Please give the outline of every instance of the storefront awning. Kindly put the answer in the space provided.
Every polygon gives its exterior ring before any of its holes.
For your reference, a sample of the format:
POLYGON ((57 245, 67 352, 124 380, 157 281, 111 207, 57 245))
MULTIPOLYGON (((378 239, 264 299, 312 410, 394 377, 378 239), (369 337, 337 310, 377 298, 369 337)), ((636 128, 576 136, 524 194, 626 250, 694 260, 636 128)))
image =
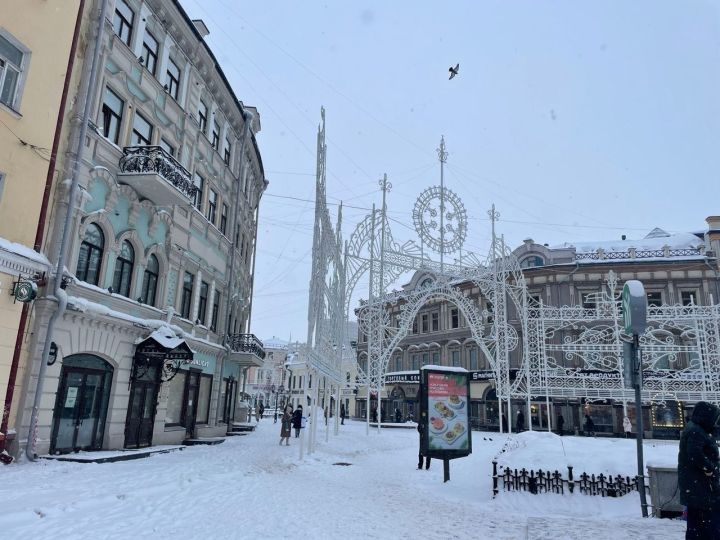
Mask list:
POLYGON ((152 363, 162 363, 162 373, 161 380, 166 382, 172 379, 181 367, 192 362, 194 354, 184 338, 178 337, 169 327, 162 327, 152 332, 148 337, 137 341, 135 352, 132 379, 140 378, 152 363))

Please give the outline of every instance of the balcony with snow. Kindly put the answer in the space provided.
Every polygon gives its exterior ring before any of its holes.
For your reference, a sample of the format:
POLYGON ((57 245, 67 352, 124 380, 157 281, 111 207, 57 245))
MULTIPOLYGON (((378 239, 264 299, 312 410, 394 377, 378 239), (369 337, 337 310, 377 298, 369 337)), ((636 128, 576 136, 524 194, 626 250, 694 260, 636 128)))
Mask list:
POLYGON ((192 182, 191 174, 172 156, 159 146, 132 146, 123 148, 123 155, 120 159, 119 164, 120 171, 118 175, 121 181, 129 185, 141 196, 159 205, 189 205, 193 201, 196 189, 192 182))
POLYGON ((266 355, 263 343, 253 334, 231 334, 227 336, 227 344, 230 349, 230 360, 237 363, 243 367, 262 367, 264 363, 263 361, 266 355))

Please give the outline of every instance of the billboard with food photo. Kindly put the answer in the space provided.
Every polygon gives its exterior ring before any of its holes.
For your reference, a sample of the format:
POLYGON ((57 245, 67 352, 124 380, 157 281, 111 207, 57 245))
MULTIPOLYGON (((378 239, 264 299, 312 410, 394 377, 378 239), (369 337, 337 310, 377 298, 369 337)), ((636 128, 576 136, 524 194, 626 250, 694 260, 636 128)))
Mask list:
POLYGON ((428 456, 443 459, 466 456, 471 453, 471 440, 469 418, 469 378, 466 370, 459 368, 444 368, 440 366, 428 366, 422 369, 422 402, 425 437, 425 451, 428 456))

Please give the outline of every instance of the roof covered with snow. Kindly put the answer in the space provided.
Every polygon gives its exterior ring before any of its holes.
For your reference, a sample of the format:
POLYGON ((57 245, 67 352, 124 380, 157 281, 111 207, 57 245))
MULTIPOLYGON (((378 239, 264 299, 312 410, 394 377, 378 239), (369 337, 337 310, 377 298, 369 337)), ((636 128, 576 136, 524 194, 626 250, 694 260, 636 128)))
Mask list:
POLYGON ((703 240, 694 234, 682 232, 678 233, 669 233, 659 228, 655 228, 643 238, 639 239, 633 239, 606 241, 568 242, 553 246, 550 249, 561 249, 574 248, 577 253, 595 252, 601 249, 606 252, 625 252, 632 248, 643 251, 648 250, 660 250, 667 247, 674 250, 679 249, 695 249, 699 246, 704 244, 703 240))
POLYGON ((264 349, 287 349, 288 347, 289 341, 274 336, 271 338, 262 340, 264 349))

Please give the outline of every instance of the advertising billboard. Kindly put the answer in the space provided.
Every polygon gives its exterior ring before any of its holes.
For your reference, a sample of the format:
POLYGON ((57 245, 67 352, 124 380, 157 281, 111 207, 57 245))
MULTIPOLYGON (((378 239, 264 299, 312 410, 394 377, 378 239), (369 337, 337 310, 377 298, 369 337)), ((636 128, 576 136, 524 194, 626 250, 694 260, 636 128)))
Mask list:
POLYGON ((471 438, 469 418, 469 377, 465 370, 435 366, 429 369, 421 369, 421 428, 424 433, 424 454, 432 458, 449 459, 466 456, 471 453, 471 438))

